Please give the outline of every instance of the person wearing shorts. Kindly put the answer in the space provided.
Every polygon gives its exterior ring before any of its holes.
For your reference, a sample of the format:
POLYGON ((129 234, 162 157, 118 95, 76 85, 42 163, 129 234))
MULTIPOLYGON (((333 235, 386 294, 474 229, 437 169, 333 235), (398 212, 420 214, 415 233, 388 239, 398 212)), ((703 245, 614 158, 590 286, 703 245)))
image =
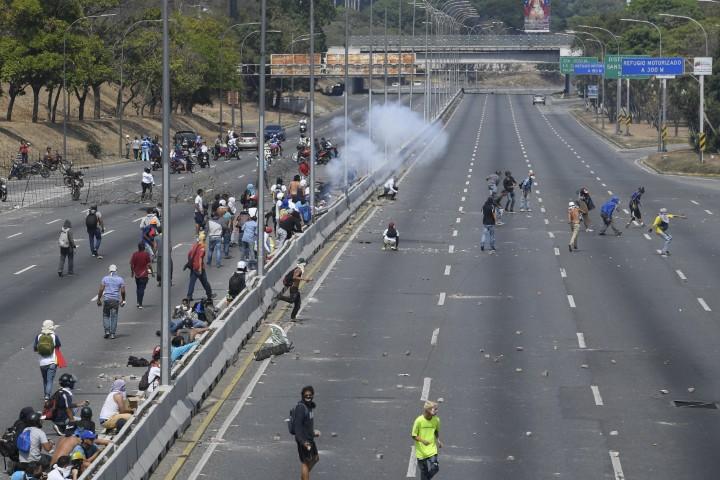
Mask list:
POLYGON ((301 480, 309 480, 312 468, 316 465, 319 460, 319 456, 316 444, 314 439, 320 436, 320 432, 314 429, 314 411, 315 407, 314 398, 314 390, 312 386, 305 386, 301 391, 301 399, 296 406, 293 416, 294 422, 294 429, 300 463, 301 463, 301 480))

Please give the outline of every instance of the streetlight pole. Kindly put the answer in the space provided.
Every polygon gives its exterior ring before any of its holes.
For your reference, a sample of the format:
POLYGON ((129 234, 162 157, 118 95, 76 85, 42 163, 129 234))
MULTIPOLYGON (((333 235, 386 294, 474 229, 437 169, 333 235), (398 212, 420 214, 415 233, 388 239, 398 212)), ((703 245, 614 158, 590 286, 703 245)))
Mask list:
POLYGON ((162 277, 161 288, 161 367, 161 385, 170 385, 170 340, 169 327, 171 318, 170 305, 171 265, 171 226, 170 222, 171 216, 170 192, 171 188, 169 159, 170 145, 170 65, 169 16, 168 0, 162 0, 163 37, 162 42, 163 47, 162 58, 162 142, 163 186, 162 190, 163 212, 165 216, 165 228, 163 229, 161 246, 162 252, 162 258, 161 273, 162 277))
MULTIPOLYGON (((699 135, 698 139, 703 135, 704 131, 704 82, 705 74, 699 76, 699 87, 700 91, 699 100, 699 135)), ((709 45, 707 32, 701 23, 694 19, 688 16, 675 15, 671 14, 660 13, 659 16, 677 18, 685 19, 691 21, 699 27, 703 33, 705 41, 705 57, 709 57, 709 45)), ((699 154, 701 163, 704 163, 704 153, 702 148, 699 148, 699 154)), ((699 0, 703 2, 708 0, 699 0)))
MULTIPOLYGON (((243 67, 242 59, 245 40, 246 41, 251 35, 261 32, 257 30, 253 30, 255 31, 250 32, 244 36, 241 42, 239 59, 242 73, 243 67)), ((239 93, 238 98, 240 113, 240 127, 241 131, 244 130, 243 108, 242 101, 242 93, 243 88, 242 87, 239 93)), ((236 129, 235 128, 235 109, 234 105, 231 105, 231 122, 232 130, 236 129)), ((264 138, 264 134, 261 130, 258 134, 258 138, 264 138)), ((242 83, 244 87, 245 78, 241 78, 242 83)))
POLYGON ((619 37, 605 28, 585 25, 578 25, 581 27, 591 29, 600 30, 610 35, 616 43, 617 49, 618 62, 620 62, 618 74, 618 78, 616 80, 616 113, 615 117, 616 129, 615 134, 620 136, 621 130, 619 119, 619 114, 621 107, 621 99, 622 95, 621 88, 622 83, 621 76, 622 78, 620 54, 620 44, 619 37))
MULTIPOLYGON (((292 66, 296 65, 295 64, 294 55, 294 44, 298 42, 307 40, 312 37, 307 34, 299 35, 298 37, 294 37, 294 33, 291 33, 291 41, 290 46, 292 62, 292 66)), ((281 106, 279 101, 278 106, 278 124, 282 125, 281 124, 281 106)), ((291 91, 294 92, 294 75, 291 75, 291 91)), ((280 90, 282 95, 282 76, 280 76, 280 90)))
POLYGON ((257 167, 258 171, 258 189, 260 193, 258 196, 258 223, 257 250, 258 254, 257 259, 257 275, 261 278, 264 274, 264 233, 265 213, 264 209, 265 161, 264 152, 265 98, 266 62, 266 36, 267 32, 266 9, 266 0, 261 0, 260 62, 259 95, 259 113, 258 126, 259 130, 258 137, 262 136, 263 140, 258 142, 258 163, 257 167))
POLYGON ((416 12, 416 0, 413 0, 412 19, 412 28, 411 53, 413 62, 410 73, 410 92, 409 107, 412 112, 413 106, 414 82, 416 65, 415 52, 415 34, 416 12))
POLYGON ((349 119, 349 18, 350 0, 345 0, 344 51, 344 87, 343 91, 344 99, 344 145, 345 153, 343 156, 343 187, 346 197, 348 189, 348 141, 349 119))
MULTIPOLYGON (((383 72, 383 92, 384 96, 383 107, 387 106, 388 96, 387 86, 388 78, 388 48, 387 25, 387 7, 385 7, 384 14, 384 49, 383 72)), ((387 134, 384 134, 384 163, 388 162, 387 161, 388 146, 387 139, 387 134)))
POLYGON ((401 103, 402 73, 402 21, 402 4, 403 0, 398 0, 398 103, 401 103))
POLYGON ((66 44, 67 34, 77 22, 87 19, 115 16, 117 14, 113 13, 111 14, 107 14, 84 16, 77 19, 68 26, 63 33, 63 159, 67 160, 67 109, 68 107, 67 102, 66 69, 66 44))
MULTIPOLYGON (((603 72, 601 78, 601 90, 602 100, 599 107, 600 112, 599 113, 601 120, 601 128, 604 132, 604 125, 605 125, 603 108, 605 104, 605 73, 603 67, 603 72)), ((605 60, 606 45, 596 36, 588 32, 581 31, 578 33, 583 33, 589 36, 601 46, 601 51, 602 57, 601 61, 604 66, 605 60)))
POLYGON ((315 166, 314 162, 315 156, 315 104, 314 100, 315 90, 315 60, 314 56, 315 44, 315 37, 314 4, 314 0, 310 0, 309 20, 310 24, 309 28, 310 38, 309 44, 310 64, 309 81, 310 121, 310 157, 309 161, 310 169, 310 199, 311 221, 313 224, 315 221, 315 166))
POLYGON ((372 143, 372 92, 373 70, 373 50, 374 46, 373 27, 373 8, 374 0, 370 0, 370 9, 369 30, 370 34, 369 57, 368 89, 368 138, 372 143))
MULTIPOLYGON (((220 38, 220 48, 218 54, 218 64, 220 79, 220 83, 218 91, 219 107, 219 133, 222 137, 223 129, 223 97, 222 93, 223 87, 223 77, 222 54, 225 36, 231 30, 238 27, 253 25, 258 25, 258 22, 251 22, 247 23, 240 23, 229 26, 222 34, 220 38)), ((234 129, 234 106, 232 106, 233 112, 233 119, 232 123, 234 129)))
MULTIPOLYGON (((666 79, 661 79, 661 99, 659 107, 658 142, 658 151, 661 152, 666 151, 664 141, 662 137, 662 130, 665 124, 666 104, 666 79)), ((662 57, 662 33, 660 28, 655 24, 645 20, 621 18, 620 21, 645 24, 650 25, 657 30, 659 37, 659 57, 662 57)))

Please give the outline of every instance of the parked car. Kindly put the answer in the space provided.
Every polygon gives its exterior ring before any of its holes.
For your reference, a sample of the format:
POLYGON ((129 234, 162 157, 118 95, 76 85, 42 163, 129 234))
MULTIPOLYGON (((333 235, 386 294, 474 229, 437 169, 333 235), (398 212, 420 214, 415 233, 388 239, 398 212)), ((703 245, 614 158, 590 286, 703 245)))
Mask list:
POLYGON ((533 96, 533 105, 540 104, 546 105, 546 99, 545 95, 541 95, 538 94, 534 95, 533 96))
POLYGON ((265 126, 264 135, 264 141, 271 139, 273 135, 277 135, 278 138, 282 141, 286 141, 286 134, 285 129, 281 125, 275 124, 272 124, 265 126))
POLYGON ((197 137, 197 132, 189 130, 183 131, 177 131, 174 136, 174 140, 173 145, 187 145, 188 148, 193 148, 195 145, 195 141, 197 137))
POLYGON ((237 144, 240 149, 258 149, 258 135, 254 132, 244 132, 239 134, 239 137, 237 141, 237 144))

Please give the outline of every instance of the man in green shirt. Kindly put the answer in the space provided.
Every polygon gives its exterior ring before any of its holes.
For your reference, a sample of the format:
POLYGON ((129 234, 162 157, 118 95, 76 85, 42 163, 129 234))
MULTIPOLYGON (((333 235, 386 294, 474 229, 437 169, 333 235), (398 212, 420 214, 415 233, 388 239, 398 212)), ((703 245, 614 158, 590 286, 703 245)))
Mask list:
POLYGON ((424 405, 423 414, 417 417, 413 424, 411 435, 415 442, 415 449, 421 480, 430 480, 439 471, 438 452, 438 448, 442 448, 443 445, 439 438, 440 426, 440 420, 437 414, 438 407, 436 403, 431 401, 426 401, 424 405))

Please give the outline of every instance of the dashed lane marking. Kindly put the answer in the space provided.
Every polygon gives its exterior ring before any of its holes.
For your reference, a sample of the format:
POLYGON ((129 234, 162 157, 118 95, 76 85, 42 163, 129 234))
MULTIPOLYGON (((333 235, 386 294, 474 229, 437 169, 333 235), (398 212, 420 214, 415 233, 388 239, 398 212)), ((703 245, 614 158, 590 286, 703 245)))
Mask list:
POLYGON ((46 222, 46 225, 49 225, 63 220, 59 218, 48 222, 46 222))
POLYGON ((697 300, 698 302, 705 311, 710 312, 712 311, 708 304, 706 302, 702 297, 698 297, 697 300))
POLYGON ((674 271, 676 272, 676 273, 681 280, 686 281, 687 279, 687 278, 683 272, 680 270, 678 269, 674 271))
POLYGON ((546 211, 545 207, 541 207, 540 209, 541 213, 546 213, 546 211))
POLYGON ((454 245, 449 245, 448 252, 449 253, 451 254, 454 253, 454 249, 455 249, 454 245))
POLYGON ((609 190, 607 191, 608 195, 612 196, 613 194, 613 192, 609 190))
POLYGON ((19 275, 23 273, 36 267, 37 266, 33 264, 18 271, 13 274, 15 275, 19 275))
POLYGON ((465 202, 466 201, 466 197, 464 196, 461 197, 461 202, 465 202))
POLYGON ((558 247, 554 247, 554 253, 557 257, 558 256, 560 255, 560 251, 558 247))
POLYGON ((605 188, 608 186, 604 183, 601 183, 601 186, 605 188))
POLYGON ((445 292, 441 292, 439 296, 438 302, 437 305, 439 306, 443 306, 445 302, 446 297, 446 293, 445 292))
POLYGON ((587 347, 584 335, 582 332, 577 332, 576 334, 578 342, 578 345, 580 349, 586 349, 587 347))
POLYGON ((13 237, 19 236, 23 234, 23 232, 20 232, 13 234, 5 238, 8 238, 6 239, 15 238, 13 237))
POLYGON ((567 276, 566 270, 564 268, 560 268, 560 272, 561 278, 566 278, 567 276))
POLYGON ((713 215, 713 212, 709 210, 705 209, 707 210, 704 210, 706 214, 707 213, 709 215, 713 215))
POLYGON ((690 202, 696 205, 700 205, 699 202, 698 202, 694 200, 690 200, 690 202))
POLYGON ((619 456, 619 452, 610 450, 609 453, 611 460, 612 466, 614 473, 615 480, 625 480, 625 477, 622 468, 619 456))
POLYGON ((573 295, 567 295, 568 302, 571 308, 576 308, 576 306, 573 295))
POLYGON ((551 238, 555 238, 555 236, 553 232, 547 232, 550 239, 551 238))
POLYGON ((463 208, 461 205, 458 209, 458 211, 462 213, 463 212, 463 208))
POLYGON ((453 230, 452 236, 455 237, 457 237, 458 233, 458 230, 453 230))
POLYGON ((114 229, 109 229, 111 230, 108 230, 103 233, 103 237, 109 235, 115 231, 114 229))
POLYGON ((97 301, 98 297, 97 293, 95 296, 91 298, 90 302, 93 303, 95 303, 97 301))
POLYGON ((598 386, 594 385, 591 385, 590 389, 591 388, 596 406, 602 406, 604 405, 603 400, 600 394, 598 386))
POLYGON ((627 215, 631 214, 630 213, 629 210, 625 209, 623 209, 623 212, 627 215))
POLYGON ((649 234, 645 233, 643 233, 643 236, 648 240, 652 240, 651 236, 649 234))
POLYGON ((456 218, 456 223, 460 223, 461 222, 461 218, 459 217, 456 218))
POLYGON ((431 382, 431 378, 429 377, 425 377, 423 381, 423 386, 420 399, 422 401, 427 401, 429 397, 431 382))
POLYGON ((181 243, 180 243, 176 244, 176 245, 172 247, 172 250, 174 250, 178 248, 184 244, 181 243))
POLYGON ((138 218, 133 220, 132 223, 135 223, 140 221, 145 217, 140 217, 138 218))
POLYGON ((549 224, 549 220, 548 219, 544 219, 544 223, 547 225, 549 224))
POLYGON ((450 274, 451 269, 451 265, 446 265, 445 267, 444 274, 445 276, 449 276, 450 274))
POLYGON ((416 472, 417 464, 415 446, 412 446, 411 449, 407 472, 406 474, 406 478, 416 478, 416 472))
POLYGON ((433 346, 437 345, 438 338, 440 329, 438 328, 437 328, 433 331, 430 344, 433 346))

